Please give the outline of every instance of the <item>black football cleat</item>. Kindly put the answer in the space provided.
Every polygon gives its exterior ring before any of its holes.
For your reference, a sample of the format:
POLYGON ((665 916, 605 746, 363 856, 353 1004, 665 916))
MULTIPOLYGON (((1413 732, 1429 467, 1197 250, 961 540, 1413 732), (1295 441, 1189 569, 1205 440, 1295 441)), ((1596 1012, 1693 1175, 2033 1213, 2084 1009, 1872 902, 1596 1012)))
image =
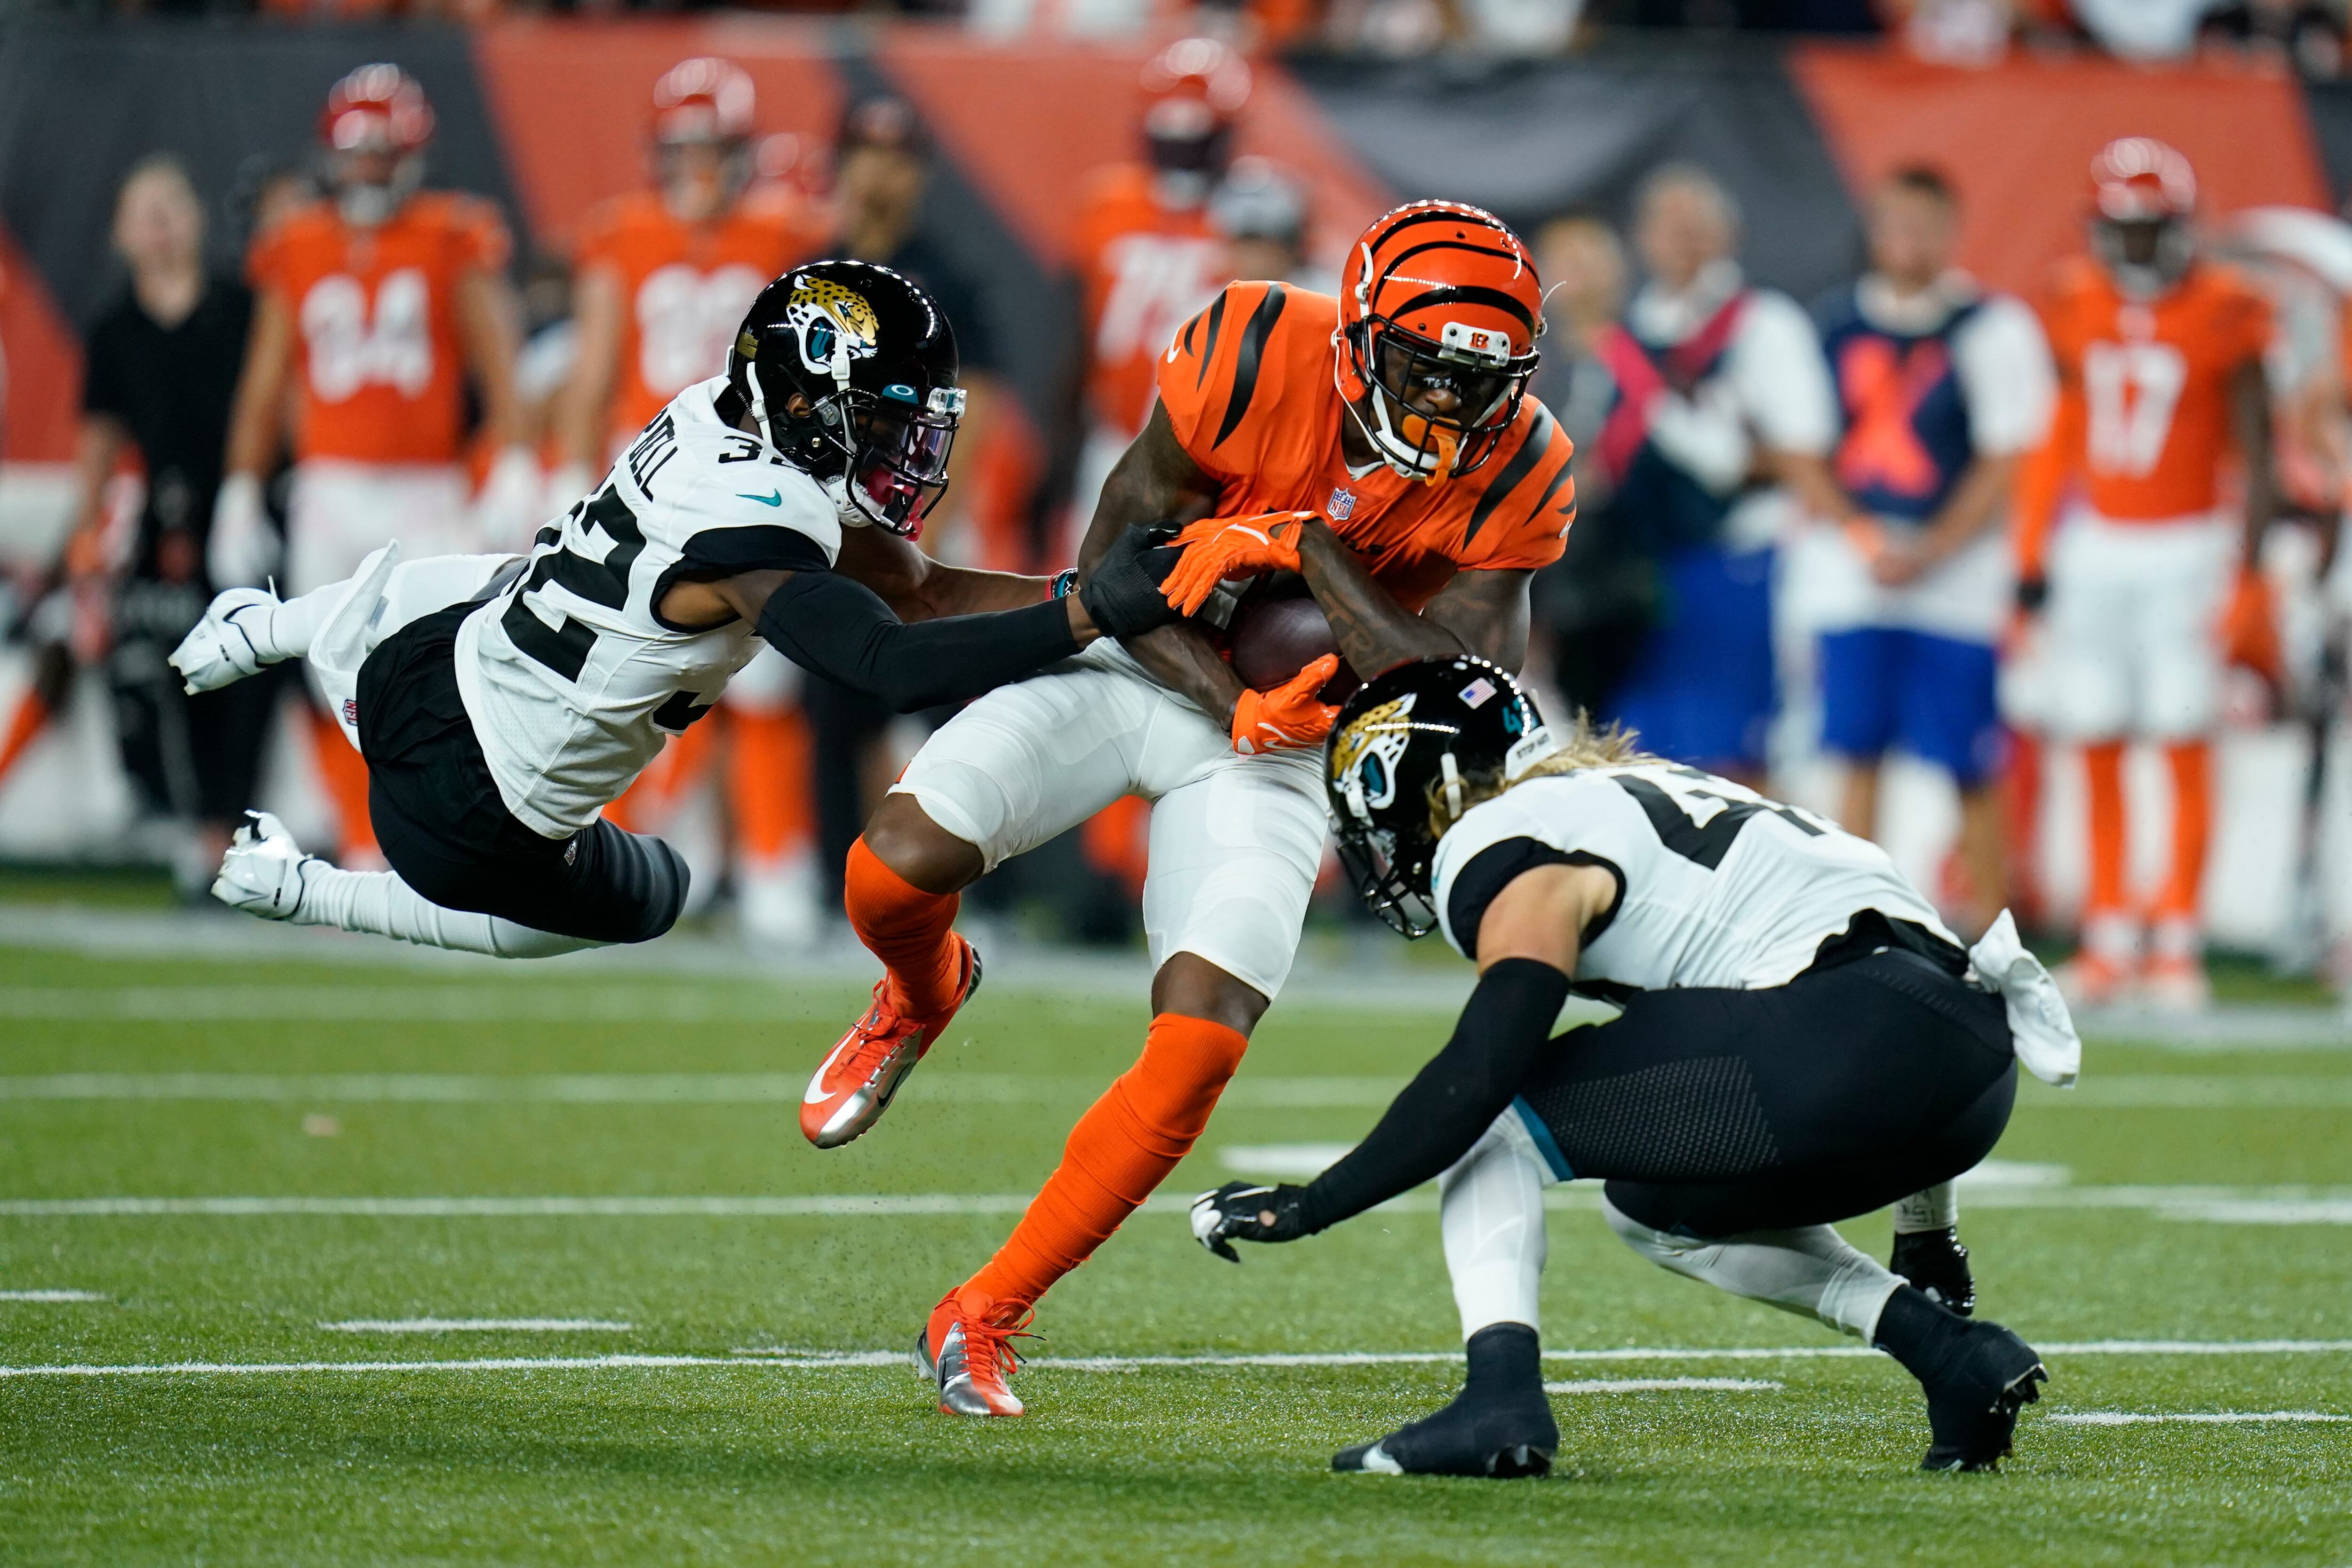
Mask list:
POLYGON ((1970 1317, 1977 1294, 1969 1263, 1969 1250, 1958 1240, 1956 1227, 1895 1236, 1888 1268, 1942 1307, 1961 1317, 1970 1317))
POLYGON ((1971 1321, 1964 1323, 1964 1336, 1931 1380, 1924 1380, 1934 1441, 1920 1468, 1932 1471, 1992 1472, 2011 1451, 2013 1435, 2021 1406, 2039 1398, 2038 1384, 2048 1381, 2048 1374, 2037 1353, 2016 1334, 1994 1322, 1971 1321))
POLYGON ((1529 1393, 1503 1399, 1486 1398, 1473 1404, 1466 1392, 1443 1409, 1377 1441, 1342 1450, 1331 1460, 1334 1471, 1391 1474, 1419 1474, 1478 1477, 1504 1479, 1540 1477, 1548 1473, 1559 1443, 1559 1432, 1547 1398, 1538 1387, 1529 1393))

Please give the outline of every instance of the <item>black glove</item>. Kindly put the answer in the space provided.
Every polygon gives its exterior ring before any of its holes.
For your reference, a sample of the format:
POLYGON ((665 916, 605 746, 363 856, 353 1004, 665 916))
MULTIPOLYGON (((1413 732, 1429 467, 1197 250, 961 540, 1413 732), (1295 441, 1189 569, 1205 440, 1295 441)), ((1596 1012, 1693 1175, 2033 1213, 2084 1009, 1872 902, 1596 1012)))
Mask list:
POLYGON ((1964 1317, 1971 1315, 1977 1291, 1968 1264, 1969 1249, 1958 1241, 1956 1228, 1895 1235, 1888 1269, 1952 1312, 1964 1317))
POLYGON ((1166 544, 1178 531, 1171 523, 1129 526, 1117 538, 1079 591, 1080 602, 1097 629, 1106 636, 1121 639, 1139 636, 1181 619, 1180 612, 1167 602, 1160 586, 1181 557, 1181 551, 1166 544))
POLYGON ((1301 1218, 1302 1187, 1286 1184, 1274 1186, 1234 1181, 1197 1197, 1190 1209, 1192 1232, 1203 1247, 1232 1262, 1241 1261, 1230 1240, 1234 1239, 1272 1243, 1297 1239, 1307 1234, 1301 1218))

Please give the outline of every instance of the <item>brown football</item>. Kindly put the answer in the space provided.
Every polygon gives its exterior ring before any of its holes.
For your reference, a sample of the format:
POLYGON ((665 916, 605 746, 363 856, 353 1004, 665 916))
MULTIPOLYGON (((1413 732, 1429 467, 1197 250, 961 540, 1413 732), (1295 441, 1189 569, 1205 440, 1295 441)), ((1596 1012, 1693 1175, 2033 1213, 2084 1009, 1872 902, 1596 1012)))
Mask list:
MULTIPOLYGON (((1290 679, 1313 660, 1338 650, 1325 614, 1310 596, 1253 598, 1237 611, 1229 628, 1233 668, 1246 686, 1262 691, 1271 691, 1290 679)), ((1338 672, 1318 694, 1325 702, 1341 703, 1362 684, 1343 660, 1338 672)))

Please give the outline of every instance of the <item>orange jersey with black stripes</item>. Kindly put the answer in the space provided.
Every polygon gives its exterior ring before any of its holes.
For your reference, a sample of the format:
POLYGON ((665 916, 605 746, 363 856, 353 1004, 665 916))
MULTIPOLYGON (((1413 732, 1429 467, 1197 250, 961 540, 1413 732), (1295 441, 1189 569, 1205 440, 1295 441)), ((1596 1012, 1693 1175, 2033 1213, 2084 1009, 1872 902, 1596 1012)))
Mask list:
POLYGON ((1528 399, 1492 455, 1475 471, 1431 485, 1406 478, 1382 465, 1367 474, 1350 473, 1341 444, 1341 421, 1348 417, 1334 376, 1339 304, 1335 298, 1279 283, 1233 283, 1181 330, 1159 361, 1156 385, 1176 438, 1196 465, 1222 483, 1217 512, 1227 517, 1287 509, 1318 512, 1365 562, 1369 573, 1407 609, 1418 612, 1461 570, 1539 569, 1559 559, 1575 511, 1570 442, 1546 409, 1528 399))
POLYGON ((2220 474, 2233 446, 2231 418, 2231 384, 2242 367, 2264 355, 2273 335, 2272 310, 2267 298, 2232 269, 2200 262, 2172 290, 2150 301, 2130 299, 2090 260, 2081 257, 2064 267, 2042 313, 2060 382, 2061 404, 2053 429, 2057 458, 2081 480, 2088 505, 2103 517, 2124 522, 2173 518, 2210 511, 2217 502, 2220 474))
POLYGON ((1151 407, 1157 360, 1179 327, 1228 279, 1226 247, 1211 222, 1205 204, 1173 210, 1154 198, 1151 172, 1141 165, 1118 165, 1095 174, 1075 233, 1074 250, 1083 286, 1087 342, 1086 392, 1088 414, 1096 423, 1129 435, 1140 432, 1151 407))
POLYGON ((619 279, 622 305, 619 359, 607 428, 615 440, 632 436, 688 385, 723 372, 729 346, 746 311, 765 284, 817 250, 823 240, 800 213, 775 202, 739 202, 715 224, 689 225, 674 216, 658 193, 643 192, 614 199, 593 214, 577 252, 578 266, 610 267, 619 279))
POLYGON ((388 222, 369 229, 348 225, 330 202, 311 204, 256 240, 247 266, 254 287, 278 297, 294 321, 299 385, 294 441, 297 456, 380 463, 451 463, 463 450, 465 369, 455 298, 461 279, 473 271, 499 272, 506 267, 512 245, 506 225, 489 203, 457 193, 429 192, 410 196, 388 222))

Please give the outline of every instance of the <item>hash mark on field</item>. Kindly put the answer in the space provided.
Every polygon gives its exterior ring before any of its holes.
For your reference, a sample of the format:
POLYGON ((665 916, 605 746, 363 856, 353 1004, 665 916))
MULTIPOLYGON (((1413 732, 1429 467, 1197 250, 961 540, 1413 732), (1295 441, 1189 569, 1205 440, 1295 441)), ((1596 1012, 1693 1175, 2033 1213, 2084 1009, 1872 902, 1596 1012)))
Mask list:
POLYGON ((320 1329, 336 1333, 423 1333, 487 1332, 631 1332, 635 1326, 630 1322, 604 1320, 543 1318, 488 1319, 442 1319, 428 1317, 401 1320, 353 1320, 319 1323, 320 1329))
POLYGON ((1723 1377, 1678 1377, 1671 1378, 1588 1379, 1545 1383, 1544 1389, 1549 1394, 1580 1395, 1681 1391, 1752 1392, 1781 1390, 1786 1385, 1780 1381, 1723 1377))
POLYGON ((108 1299, 100 1293, 86 1291, 52 1289, 0 1291, 0 1301, 50 1303, 99 1302, 108 1299))
POLYGON ((2044 1418, 2051 1424, 2104 1427, 2167 1423, 2228 1425, 2272 1423, 2352 1423, 2352 1415, 2307 1411, 2150 1413, 2109 1411, 2056 1413, 2044 1418))

